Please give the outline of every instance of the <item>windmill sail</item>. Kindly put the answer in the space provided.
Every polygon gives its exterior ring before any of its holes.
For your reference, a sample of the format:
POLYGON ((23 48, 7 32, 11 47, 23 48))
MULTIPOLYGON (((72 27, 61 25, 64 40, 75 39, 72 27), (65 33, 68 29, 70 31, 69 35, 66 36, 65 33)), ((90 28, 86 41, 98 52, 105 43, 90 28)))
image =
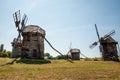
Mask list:
POLYGON ((104 36, 104 40, 113 35, 115 35, 115 30, 113 30, 104 36))
POLYGON ((13 18, 15 23, 15 26, 19 28, 20 20, 21 22, 20 10, 18 11, 13 14, 13 18))
POLYGON ((95 23, 95 27, 98 38, 99 41, 100 39, 100 37, 97 26, 95 23))
POLYGON ((25 13, 22 19, 21 26, 21 32, 25 27, 25 25, 28 19, 26 14, 25 13))
POLYGON ((88 47, 91 48, 91 49, 98 45, 98 42, 100 41, 96 42, 95 42, 88 47))

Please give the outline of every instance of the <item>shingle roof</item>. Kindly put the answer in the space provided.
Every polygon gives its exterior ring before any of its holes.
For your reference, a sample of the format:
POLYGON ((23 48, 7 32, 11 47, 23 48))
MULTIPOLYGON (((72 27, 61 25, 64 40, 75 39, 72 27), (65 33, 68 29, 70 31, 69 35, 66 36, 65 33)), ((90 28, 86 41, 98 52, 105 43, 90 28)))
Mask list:
POLYGON ((24 33, 25 32, 38 32, 42 34, 45 34, 45 30, 44 30, 40 27, 36 25, 27 25, 23 30, 22 32, 24 33))
POLYGON ((70 52, 73 53, 80 53, 80 50, 78 49, 71 49, 70 52))
POLYGON ((104 42, 111 43, 117 43, 117 41, 116 41, 110 36, 104 39, 104 37, 100 39, 104 42))

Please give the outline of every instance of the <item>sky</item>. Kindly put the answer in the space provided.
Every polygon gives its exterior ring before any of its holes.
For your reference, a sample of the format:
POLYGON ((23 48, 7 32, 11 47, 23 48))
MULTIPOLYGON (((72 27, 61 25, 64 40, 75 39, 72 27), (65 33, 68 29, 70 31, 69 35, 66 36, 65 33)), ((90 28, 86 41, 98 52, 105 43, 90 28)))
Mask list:
MULTIPOLYGON (((0 0, 0 44, 4 44, 4 48, 9 51, 13 51, 12 50, 11 42, 14 40, 12 39, 18 36, 17 30, 14 23, 13 17, 13 13, 19 10, 21 11, 21 13, 22 17, 24 13, 27 14, 28 20, 26 25, 37 25, 44 29, 46 32, 46 37, 56 49, 60 51, 61 53, 66 54, 70 48, 70 44, 71 44, 71 48, 76 48, 80 49, 81 53, 87 56, 88 57, 100 57, 99 46, 94 47, 96 48, 91 49, 90 50, 89 45, 98 40, 94 26, 96 23, 101 37, 108 33, 112 30, 116 30, 116 34, 112 36, 119 44, 120 42, 120 0, 0 0)), ((58 53, 51 49, 49 45, 45 42, 45 52, 46 52, 50 53, 53 57, 54 56, 60 55, 58 53)))

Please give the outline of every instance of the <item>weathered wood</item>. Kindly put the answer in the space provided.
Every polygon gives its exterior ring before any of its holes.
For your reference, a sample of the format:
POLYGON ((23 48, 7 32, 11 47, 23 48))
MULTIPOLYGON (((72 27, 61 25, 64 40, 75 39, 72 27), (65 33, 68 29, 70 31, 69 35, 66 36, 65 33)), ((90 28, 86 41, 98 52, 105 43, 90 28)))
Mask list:
POLYGON ((71 49, 70 51, 71 55, 71 59, 74 60, 79 60, 80 58, 80 50, 78 49, 71 49))
POLYGON ((117 46, 118 42, 116 42, 113 38, 109 36, 108 38, 104 39, 104 37, 100 39, 100 43, 102 47, 102 51, 101 49, 103 59, 106 60, 112 60, 117 61, 118 60, 118 56, 117 52, 118 54, 117 50, 117 46))
POLYGON ((15 38, 14 39, 12 43, 12 52, 11 57, 14 58, 20 57, 21 53, 21 42, 15 38))
POLYGON ((27 26, 23 29, 23 30, 22 34, 23 38, 21 45, 22 46, 13 46, 12 55, 12 57, 17 57, 19 55, 23 58, 44 58, 44 43, 45 31, 43 29, 38 26, 34 25, 29 25, 27 26))
POLYGON ((27 56, 28 57, 33 58, 44 58, 44 40, 43 36, 45 36, 45 31, 41 28, 38 26, 32 25, 28 25, 30 26, 25 26, 27 27, 23 30, 22 34, 23 38, 22 51, 22 58, 25 57, 26 57, 26 56, 23 56, 27 54, 27 56))

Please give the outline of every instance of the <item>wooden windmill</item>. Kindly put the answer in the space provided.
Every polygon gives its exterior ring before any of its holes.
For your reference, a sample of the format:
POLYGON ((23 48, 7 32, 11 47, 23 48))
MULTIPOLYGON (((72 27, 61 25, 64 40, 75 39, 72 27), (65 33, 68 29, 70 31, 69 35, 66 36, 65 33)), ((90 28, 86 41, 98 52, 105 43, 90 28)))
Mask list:
POLYGON ((97 27, 96 23, 95 25, 96 33, 97 33, 98 41, 94 42, 93 44, 88 47, 93 48, 99 44, 100 44, 99 49, 100 47, 100 51, 102 55, 103 60, 109 60, 118 61, 118 57, 117 52, 118 54, 117 50, 117 46, 118 42, 114 40, 111 36, 115 34, 115 30, 113 30, 107 34, 102 37, 100 37, 97 27))
POLYGON ((12 53, 11 57, 19 57, 21 53, 22 43, 21 34, 23 30, 25 27, 25 25, 28 19, 25 13, 22 19, 22 20, 21 22, 21 17, 20 10, 18 11, 13 14, 14 22, 18 32, 18 36, 16 39, 15 37, 12 43, 13 49, 12 48, 12 53))
POLYGON ((84 58, 89 58, 85 56, 80 50, 81 49, 75 48, 71 48, 72 43, 70 43, 69 51, 68 51, 66 55, 67 55, 67 59, 76 60, 80 60, 80 59, 81 54, 84 58), (69 55, 70 55, 70 56, 69 57, 69 55))

